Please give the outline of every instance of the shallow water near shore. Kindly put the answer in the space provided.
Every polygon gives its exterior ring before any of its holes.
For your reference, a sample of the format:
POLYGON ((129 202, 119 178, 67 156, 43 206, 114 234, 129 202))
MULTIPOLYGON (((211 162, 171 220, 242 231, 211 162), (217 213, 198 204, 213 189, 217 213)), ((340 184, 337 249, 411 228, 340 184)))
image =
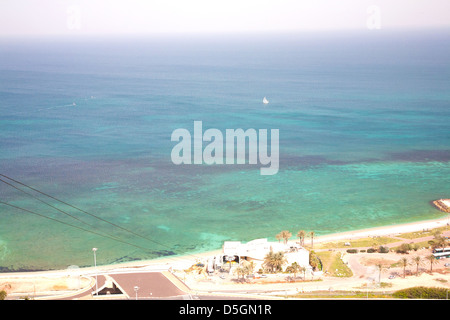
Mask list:
POLYGON ((74 219, 5 184, 0 184, 0 200, 58 220, 65 224, 0 204, 0 269, 7 270, 64 268, 70 265, 88 266, 93 264, 92 248, 97 247, 97 264, 107 264, 202 252, 220 248, 224 240, 250 240, 263 237, 273 239, 280 230, 289 230, 295 235, 298 230, 313 231, 317 235, 438 218, 444 215, 429 204, 432 200, 450 197, 450 134, 448 128, 450 117, 450 46, 447 32, 437 33, 365 34, 321 35, 316 38, 303 35, 286 35, 273 38, 269 46, 263 37, 214 39, 151 39, 84 41, 11 41, 2 43, 0 54, 0 151, 1 173, 86 211, 90 215, 19 186, 79 220, 74 219), (280 129, 280 171, 273 176, 261 176, 260 165, 174 165, 170 159, 172 131, 180 127, 192 131, 194 120, 201 120, 205 129, 280 129), (264 95, 271 101, 268 105, 261 104, 264 95))

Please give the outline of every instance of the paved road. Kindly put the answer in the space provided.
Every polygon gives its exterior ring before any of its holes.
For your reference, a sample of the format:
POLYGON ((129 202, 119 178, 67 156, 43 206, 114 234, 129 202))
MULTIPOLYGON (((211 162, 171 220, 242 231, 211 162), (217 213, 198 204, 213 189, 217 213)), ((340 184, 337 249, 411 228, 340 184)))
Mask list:
MULTIPOLYGON (((94 294, 96 287, 94 282, 94 286, 78 293, 73 295, 67 296, 61 298, 57 298, 57 300, 74 300, 83 299, 87 297, 89 297, 93 294, 94 294)), ((101 288, 105 283, 106 279, 103 275, 99 275, 97 278, 98 284, 97 283, 98 288, 101 288)))
POLYGON ((140 273, 131 273, 111 274, 109 275, 118 285, 127 296, 134 299, 136 298, 136 292, 134 288, 136 285, 138 288, 137 293, 138 299, 161 298, 168 298, 186 295, 187 293, 181 290, 161 272, 144 272, 140 273))
POLYGON ((113 273, 105 275, 98 275, 98 288, 101 292, 105 285, 110 286, 111 280, 122 293, 117 295, 103 295, 95 296, 95 281, 92 287, 85 290, 74 295, 58 298, 54 298, 60 300, 97 299, 127 299, 132 300, 136 299, 136 295, 135 286, 139 287, 137 294, 137 300, 230 300, 228 299, 238 300, 242 299, 249 300, 260 299, 255 296, 245 296, 231 293, 213 294, 192 293, 190 289, 181 281, 169 272, 160 272, 151 271, 147 272, 141 272, 113 273))
MULTIPOLYGON (((97 276, 99 293, 105 285, 111 287, 111 280, 122 293, 117 295, 112 294, 104 295, 100 294, 98 298, 136 299, 136 295, 135 286, 139 287, 137 294, 138 299, 190 299, 189 290, 184 284, 168 272, 161 272, 150 271, 146 272, 139 272, 115 273, 97 276)), ((95 295, 96 286, 94 284, 92 287, 85 290, 74 295, 62 298, 60 298, 65 300, 97 298, 95 295)))
MULTIPOLYGON (((231 293, 219 295, 199 294, 193 294, 187 286, 168 271, 140 271, 138 272, 114 273, 98 276, 98 288, 101 289, 108 280, 112 280, 123 294, 115 296, 109 295, 110 298, 125 299, 136 299, 135 285, 139 287, 137 294, 138 299, 170 299, 174 300, 185 299, 240 299, 239 295, 231 293)), ((356 277, 367 275, 367 267, 360 265, 350 254, 348 258, 356 277)), ((63 299, 82 299, 91 298, 95 290, 95 284, 94 286, 82 292, 63 299)), ((434 237, 425 237, 420 239, 410 240, 415 242, 431 240, 434 237)), ((394 243, 388 244, 389 248, 398 245, 402 242, 411 242, 408 240, 399 241, 398 243, 394 243)), ((336 285, 341 282, 341 279, 336 279, 336 285)), ((450 232, 445 232, 443 236, 449 236, 450 232)), ((350 279, 344 279, 347 284, 350 279)), ((106 298, 105 294, 99 298, 106 298)), ((252 298, 249 295, 246 299, 252 298)), ((385 253, 384 257, 388 256, 385 253)))

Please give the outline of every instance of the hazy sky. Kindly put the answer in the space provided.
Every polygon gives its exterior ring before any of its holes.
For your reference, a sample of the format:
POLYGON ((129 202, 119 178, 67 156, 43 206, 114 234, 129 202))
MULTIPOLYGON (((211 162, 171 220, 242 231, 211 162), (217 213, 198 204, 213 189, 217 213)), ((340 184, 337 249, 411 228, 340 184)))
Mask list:
POLYGON ((373 29, 450 27, 450 0, 77 0, 0 0, 0 35, 73 34, 110 34, 186 32, 247 32, 331 30, 348 29, 373 29))

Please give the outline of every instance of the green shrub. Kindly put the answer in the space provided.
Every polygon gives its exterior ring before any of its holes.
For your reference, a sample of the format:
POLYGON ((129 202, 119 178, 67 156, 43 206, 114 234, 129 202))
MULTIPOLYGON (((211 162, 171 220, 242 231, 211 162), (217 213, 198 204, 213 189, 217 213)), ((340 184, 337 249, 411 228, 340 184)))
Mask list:
POLYGON ((5 300, 7 296, 7 294, 5 290, 1 290, 0 293, 0 300, 5 300))
POLYGON ((320 259, 317 255, 315 251, 311 251, 310 254, 309 259, 309 263, 313 270, 322 270, 322 263, 320 259))
POLYGON ((357 253, 358 251, 358 249, 347 249, 347 253, 357 253))
POLYGON ((411 245, 407 243, 404 243, 402 244, 397 248, 396 253, 398 253, 407 254, 408 252, 409 251, 413 249, 411 245))
POLYGON ((397 298, 410 299, 447 299, 447 293, 448 289, 444 288, 435 288, 425 287, 419 286, 421 287, 414 287, 400 290, 393 293, 393 297, 397 298))
POLYGON ((378 250, 379 253, 389 253, 390 250, 389 247, 384 246, 380 246, 378 250))
POLYGON ((370 248, 368 249, 367 250, 368 253, 373 253, 377 251, 377 250, 373 248, 370 248))

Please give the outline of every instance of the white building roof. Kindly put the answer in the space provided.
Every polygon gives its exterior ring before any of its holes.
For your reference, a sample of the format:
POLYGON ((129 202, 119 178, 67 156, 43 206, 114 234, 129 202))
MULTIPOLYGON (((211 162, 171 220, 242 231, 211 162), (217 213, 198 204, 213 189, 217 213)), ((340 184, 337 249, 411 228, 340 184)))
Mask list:
MULTIPOLYGON (((285 252, 289 250, 293 245, 276 242, 268 242, 266 238, 261 239, 256 239, 248 242, 244 244, 238 241, 228 241, 224 242, 223 249, 223 255, 246 257, 259 260, 264 260, 265 256, 272 250, 273 252, 277 252, 281 251, 285 252)), ((302 248, 297 256, 302 255, 306 255, 307 259, 309 259, 309 252, 302 248)), ((304 258, 300 260, 306 260, 304 258)))

